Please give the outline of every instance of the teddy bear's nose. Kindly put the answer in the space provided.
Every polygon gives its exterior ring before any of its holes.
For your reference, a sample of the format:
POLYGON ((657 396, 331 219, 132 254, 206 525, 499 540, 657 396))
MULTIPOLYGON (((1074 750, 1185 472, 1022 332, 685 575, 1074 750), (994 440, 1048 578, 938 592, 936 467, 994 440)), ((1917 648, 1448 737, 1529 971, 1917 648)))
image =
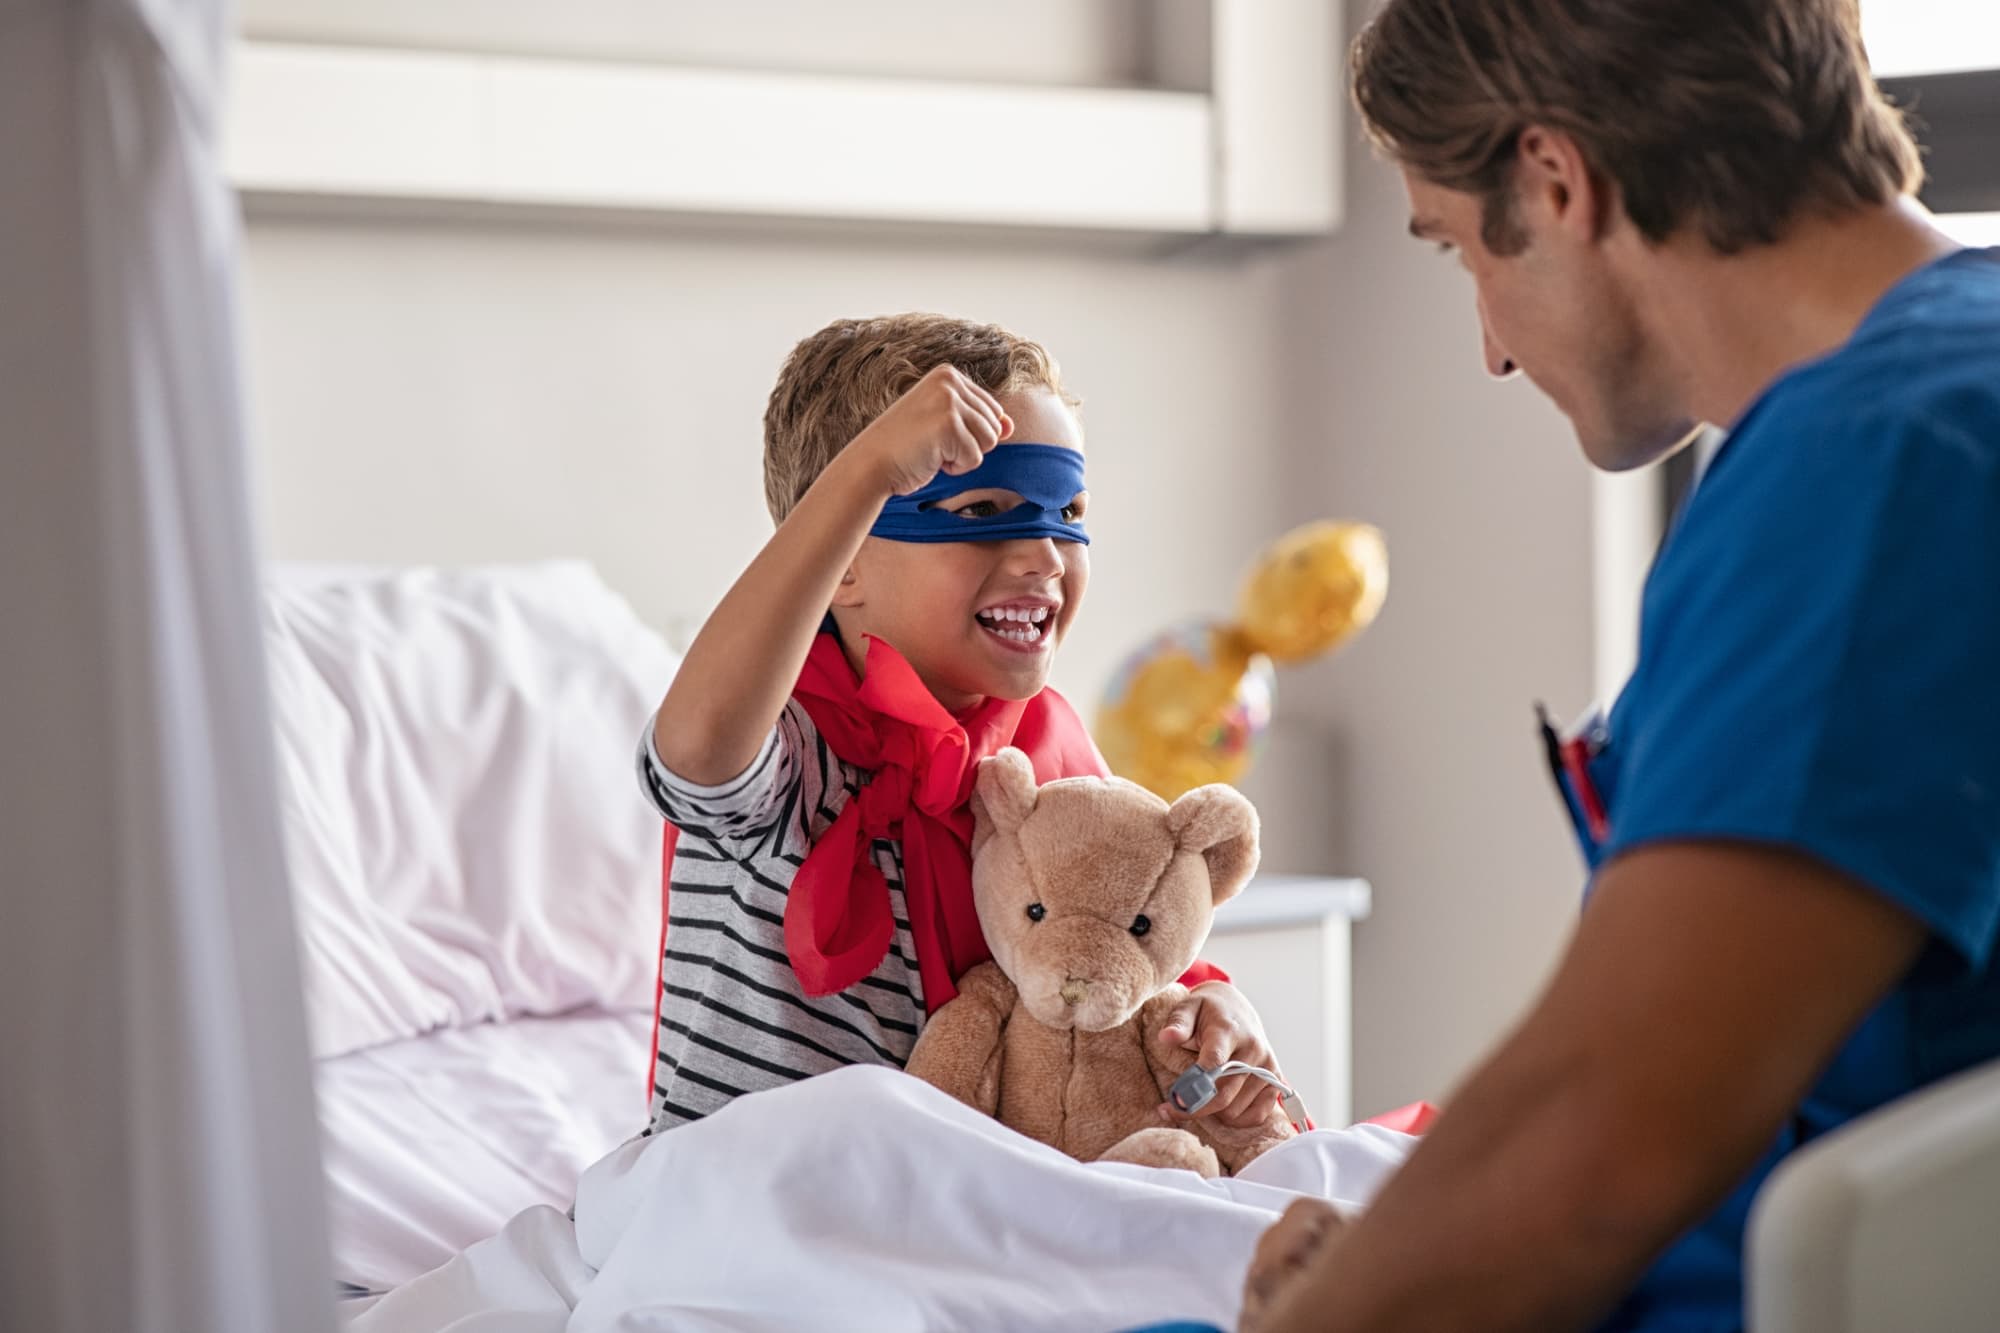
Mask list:
POLYGON ((1060 990, 1061 997, 1065 1004, 1073 1007, 1081 1003, 1085 997, 1090 983, 1085 979, 1067 977, 1060 990))

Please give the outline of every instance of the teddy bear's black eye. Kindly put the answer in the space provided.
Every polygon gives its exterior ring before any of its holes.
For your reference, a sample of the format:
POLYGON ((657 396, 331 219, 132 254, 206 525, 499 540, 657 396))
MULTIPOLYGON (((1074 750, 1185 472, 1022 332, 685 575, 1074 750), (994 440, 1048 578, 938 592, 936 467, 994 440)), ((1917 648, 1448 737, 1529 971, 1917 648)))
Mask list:
POLYGON ((1039 902, 1030 904, 1025 911, 1031 922, 1040 922, 1046 917, 1046 910, 1043 904, 1039 902))
POLYGON ((1136 937, 1142 937, 1150 931, 1151 923, 1148 917, 1142 914, 1136 917, 1129 929, 1130 933, 1136 937))

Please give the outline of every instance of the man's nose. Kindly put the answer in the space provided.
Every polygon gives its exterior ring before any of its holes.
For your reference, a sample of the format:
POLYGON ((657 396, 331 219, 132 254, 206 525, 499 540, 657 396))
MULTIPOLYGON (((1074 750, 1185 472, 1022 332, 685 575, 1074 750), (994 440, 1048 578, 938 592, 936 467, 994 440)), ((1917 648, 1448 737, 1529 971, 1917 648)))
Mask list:
POLYGON ((1505 350, 1494 335, 1482 306, 1479 313, 1485 366, 1488 374, 1495 379, 1506 379, 1518 374, 1520 367, 1505 350))

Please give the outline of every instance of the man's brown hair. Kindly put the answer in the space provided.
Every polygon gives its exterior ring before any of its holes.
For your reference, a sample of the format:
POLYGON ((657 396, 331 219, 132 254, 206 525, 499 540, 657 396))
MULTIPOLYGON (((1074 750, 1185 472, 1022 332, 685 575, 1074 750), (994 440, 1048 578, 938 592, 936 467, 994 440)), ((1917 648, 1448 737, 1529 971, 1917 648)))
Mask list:
POLYGON ((1041 345, 1000 327, 926 312, 838 321, 800 342, 787 358, 769 400, 764 420, 764 479, 767 504, 774 519, 780 523, 842 448, 932 369, 947 363, 995 395, 1036 389, 1050 391, 1072 407, 1078 401, 1064 391, 1056 362, 1041 345))
POLYGON ((1521 132, 1534 125, 1566 132, 1620 193, 1625 211, 1644 236, 1657 244, 1688 223, 1724 254, 1775 241, 1803 214, 1834 214, 1914 192, 1923 179, 1919 154, 1901 117, 1874 84, 1861 43, 1857 0, 1390 0, 1358 37, 1350 53, 1355 97, 1373 139, 1422 179, 1483 199, 1483 239, 1497 254, 1515 253, 1525 244, 1509 210, 1512 171, 1521 132))

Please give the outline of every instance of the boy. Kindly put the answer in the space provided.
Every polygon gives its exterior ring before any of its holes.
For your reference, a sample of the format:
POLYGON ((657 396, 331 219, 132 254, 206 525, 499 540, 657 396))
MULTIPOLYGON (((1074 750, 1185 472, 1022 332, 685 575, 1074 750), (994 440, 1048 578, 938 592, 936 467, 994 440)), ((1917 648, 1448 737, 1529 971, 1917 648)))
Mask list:
MULTIPOLYGON (((1053 361, 1041 347, 992 325, 919 314, 835 323, 797 346, 782 371, 765 416, 765 494, 778 529, 696 637, 639 750, 647 795, 673 827, 649 1134, 705 1116, 739 1095, 854 1063, 904 1064, 926 1014, 950 999, 955 978, 988 956, 970 896, 968 799, 978 760, 1011 744, 1028 751, 1042 780, 1104 772, 1103 763, 1068 703, 1046 685, 1055 652, 1072 625, 1088 581, 1081 431, 1053 361)), ((1236 1058, 1275 1069, 1255 1015, 1239 992, 1198 963, 1189 1004, 1163 1038, 1188 1042, 1205 1066, 1236 1058)), ((1232 1124, 1264 1115, 1274 1093, 1241 1076, 1209 1105, 1232 1124)))

